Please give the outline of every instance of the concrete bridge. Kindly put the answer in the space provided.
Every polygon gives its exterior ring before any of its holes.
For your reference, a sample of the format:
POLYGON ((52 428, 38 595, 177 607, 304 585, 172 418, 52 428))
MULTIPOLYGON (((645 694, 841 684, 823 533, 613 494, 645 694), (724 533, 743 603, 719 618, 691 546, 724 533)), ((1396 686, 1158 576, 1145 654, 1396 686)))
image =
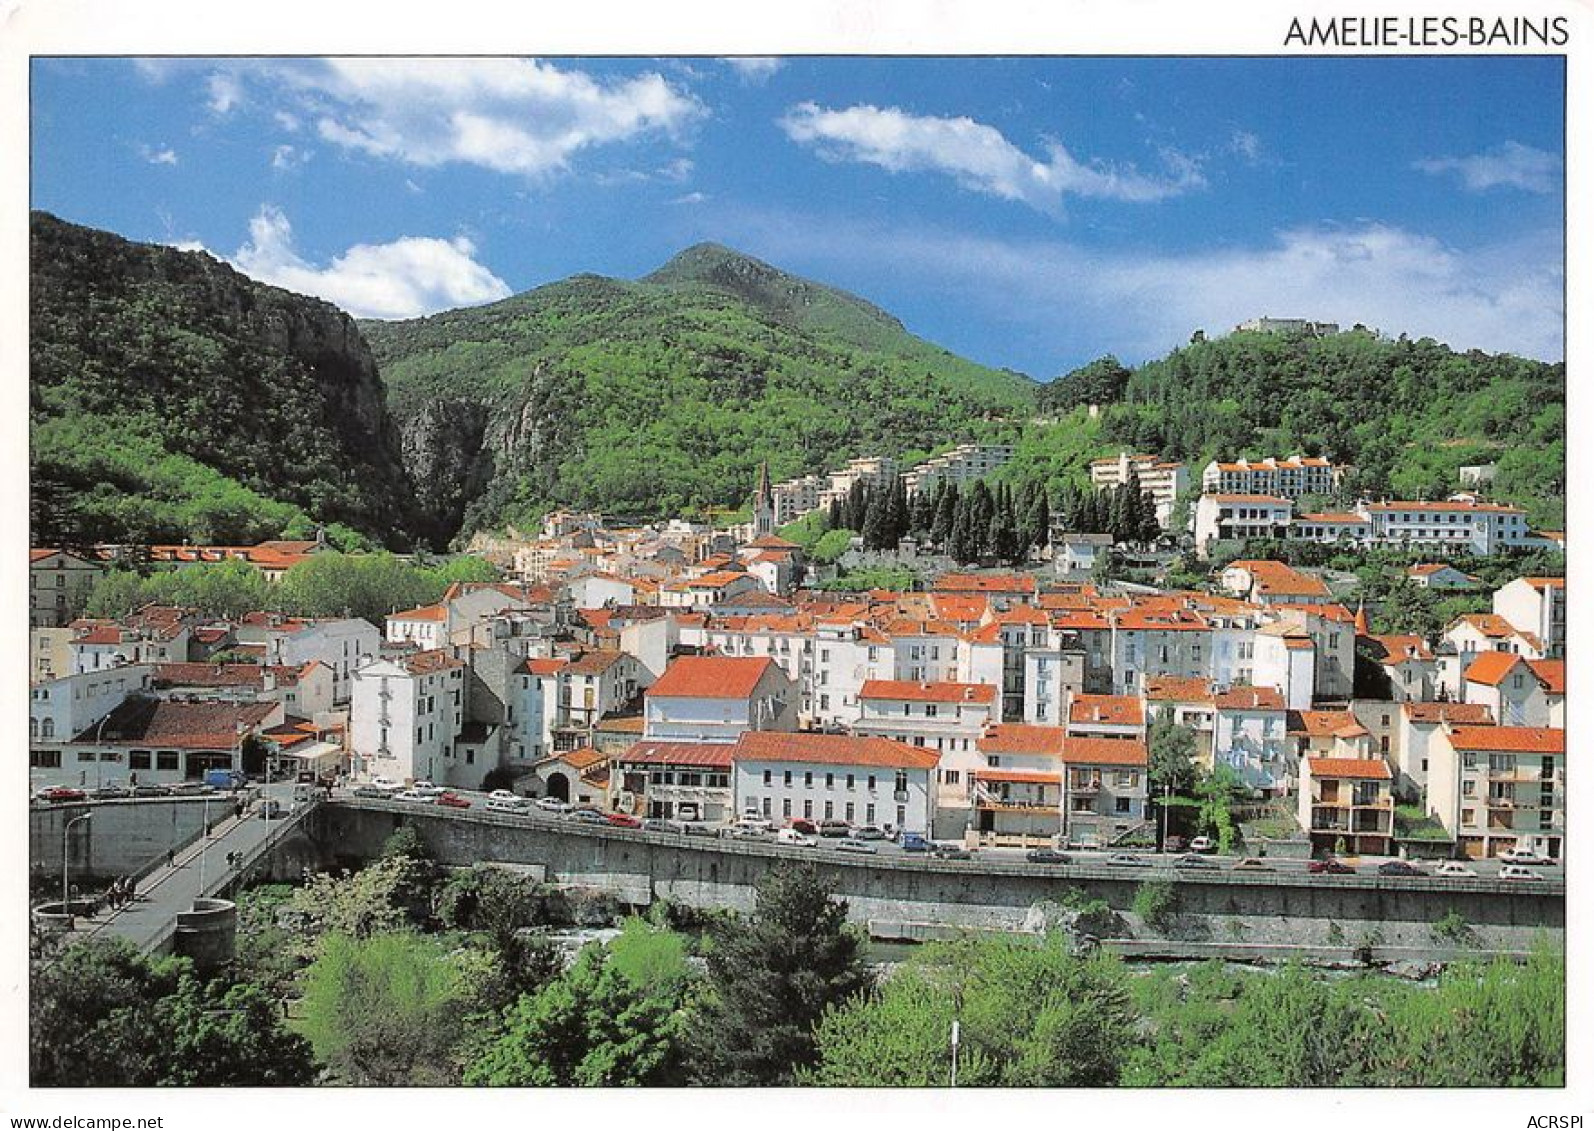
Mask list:
POLYGON ((848 901, 850 918, 871 923, 926 923, 999 930, 1034 929, 1037 904, 1060 902, 1072 889, 1087 899, 1101 899, 1133 929, 1139 924, 1132 909, 1140 884, 1152 878, 1172 884, 1178 909, 1169 932, 1188 939, 1257 944, 1434 946, 1433 924, 1455 912, 1481 949, 1525 952, 1541 934, 1559 944, 1564 933, 1564 882, 1550 881, 1237 873, 1221 870, 1132 869, 1096 864, 1050 865, 987 858, 964 861, 859 855, 741 840, 720 840, 568 823, 542 814, 512 815, 479 810, 451 811, 393 801, 353 798, 319 806, 307 819, 306 834, 328 854, 324 862, 351 865, 373 858, 396 827, 412 825, 443 864, 461 866, 487 861, 542 866, 550 882, 602 889, 637 907, 665 898, 695 907, 751 910, 756 882, 767 869, 794 857, 818 862, 832 891, 848 901))
MULTIPOLYGON (((1129 936, 1163 935, 1195 943, 1264 946, 1434 948, 1439 920, 1463 923, 1470 946, 1489 951, 1523 952, 1543 935, 1559 946, 1564 936, 1564 883, 1558 880, 1505 881, 1489 878, 1409 878, 1130 868, 1093 864, 1047 865, 986 857, 964 862, 921 857, 852 855, 755 841, 714 839, 574 824, 540 812, 520 815, 343 796, 269 823, 257 819, 219 824, 207 846, 192 838, 169 869, 161 858, 140 887, 151 899, 85 930, 122 935, 149 951, 168 948, 178 932, 177 914, 201 900, 225 893, 245 875, 295 879, 305 867, 356 867, 376 857, 395 828, 411 824, 445 866, 495 862, 533 867, 557 884, 598 889, 638 908, 665 899, 700 908, 752 909, 756 882, 769 868, 794 858, 816 861, 832 891, 848 902, 849 916, 882 934, 913 938, 917 927, 1032 931, 1041 925, 1042 908, 1074 896, 1106 902, 1129 936), (1173 921, 1151 931, 1132 910, 1138 890, 1147 879, 1167 880, 1178 899, 1173 921), (229 850, 244 854, 239 868, 225 865, 229 850)), ((98 805, 95 818, 72 829, 74 839, 91 826, 90 839, 74 845, 73 874, 118 875, 136 868, 155 835, 201 823, 196 812, 113 812, 134 802, 98 805)), ((63 824, 78 806, 33 811, 34 864, 60 860, 63 824)), ((137 804, 193 807, 192 799, 137 804)))

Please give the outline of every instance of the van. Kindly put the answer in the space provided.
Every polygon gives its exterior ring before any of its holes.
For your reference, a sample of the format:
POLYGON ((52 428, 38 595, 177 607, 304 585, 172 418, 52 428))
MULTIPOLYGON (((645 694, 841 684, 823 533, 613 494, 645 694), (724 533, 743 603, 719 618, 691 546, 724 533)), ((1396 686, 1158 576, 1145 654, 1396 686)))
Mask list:
POLYGON ((533 806, 532 801, 528 798, 489 797, 484 804, 484 808, 489 811, 501 812, 515 814, 525 814, 530 812, 533 806))

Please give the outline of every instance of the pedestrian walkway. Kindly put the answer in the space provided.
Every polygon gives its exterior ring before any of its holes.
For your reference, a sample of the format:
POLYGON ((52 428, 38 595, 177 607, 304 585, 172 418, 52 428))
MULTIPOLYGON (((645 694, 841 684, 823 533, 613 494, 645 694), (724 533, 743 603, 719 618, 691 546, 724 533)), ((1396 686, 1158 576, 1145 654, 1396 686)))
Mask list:
POLYGON ((152 950, 168 937, 179 914, 192 908, 195 900, 222 889, 264 852, 265 848, 297 825, 313 806, 305 804, 270 821, 263 819, 258 808, 239 818, 229 814, 213 826, 212 831, 176 853, 171 866, 163 863, 138 882, 134 901, 118 909, 105 908, 97 916, 78 918, 72 937, 122 937, 144 951, 152 950), (228 865, 228 853, 237 853, 236 864, 228 865))

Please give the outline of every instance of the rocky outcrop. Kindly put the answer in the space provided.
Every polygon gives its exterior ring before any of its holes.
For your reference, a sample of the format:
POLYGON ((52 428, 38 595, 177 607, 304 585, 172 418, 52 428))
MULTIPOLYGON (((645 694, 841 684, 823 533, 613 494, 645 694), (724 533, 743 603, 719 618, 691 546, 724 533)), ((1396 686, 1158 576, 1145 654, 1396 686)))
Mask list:
MULTIPOLYGON (((320 522, 343 522, 384 542, 407 546, 414 531, 413 488, 401 458, 399 436, 373 356, 354 320, 329 303, 258 283, 205 253, 141 244, 35 212, 31 224, 31 387, 34 423, 54 417, 99 417, 133 429, 172 453, 191 458, 270 499, 296 505, 320 522)), ((72 491, 92 490, 96 484, 75 482, 72 491)))

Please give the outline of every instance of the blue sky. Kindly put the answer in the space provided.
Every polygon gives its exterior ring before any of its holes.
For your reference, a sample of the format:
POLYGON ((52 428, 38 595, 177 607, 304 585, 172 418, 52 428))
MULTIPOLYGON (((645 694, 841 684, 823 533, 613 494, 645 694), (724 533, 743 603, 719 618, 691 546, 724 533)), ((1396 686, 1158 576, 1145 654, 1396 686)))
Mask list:
POLYGON ((1256 314, 1327 319, 1549 359, 1562 357, 1564 63, 1556 57, 1319 59, 914 59, 813 57, 780 59, 35 60, 32 79, 32 205, 135 239, 206 248, 260 279, 327 298, 358 315, 394 318, 487 301, 584 271, 635 278, 697 240, 716 239, 792 271, 854 291, 898 315, 913 331, 974 359, 1046 379, 1108 352, 1135 363, 1256 314))

